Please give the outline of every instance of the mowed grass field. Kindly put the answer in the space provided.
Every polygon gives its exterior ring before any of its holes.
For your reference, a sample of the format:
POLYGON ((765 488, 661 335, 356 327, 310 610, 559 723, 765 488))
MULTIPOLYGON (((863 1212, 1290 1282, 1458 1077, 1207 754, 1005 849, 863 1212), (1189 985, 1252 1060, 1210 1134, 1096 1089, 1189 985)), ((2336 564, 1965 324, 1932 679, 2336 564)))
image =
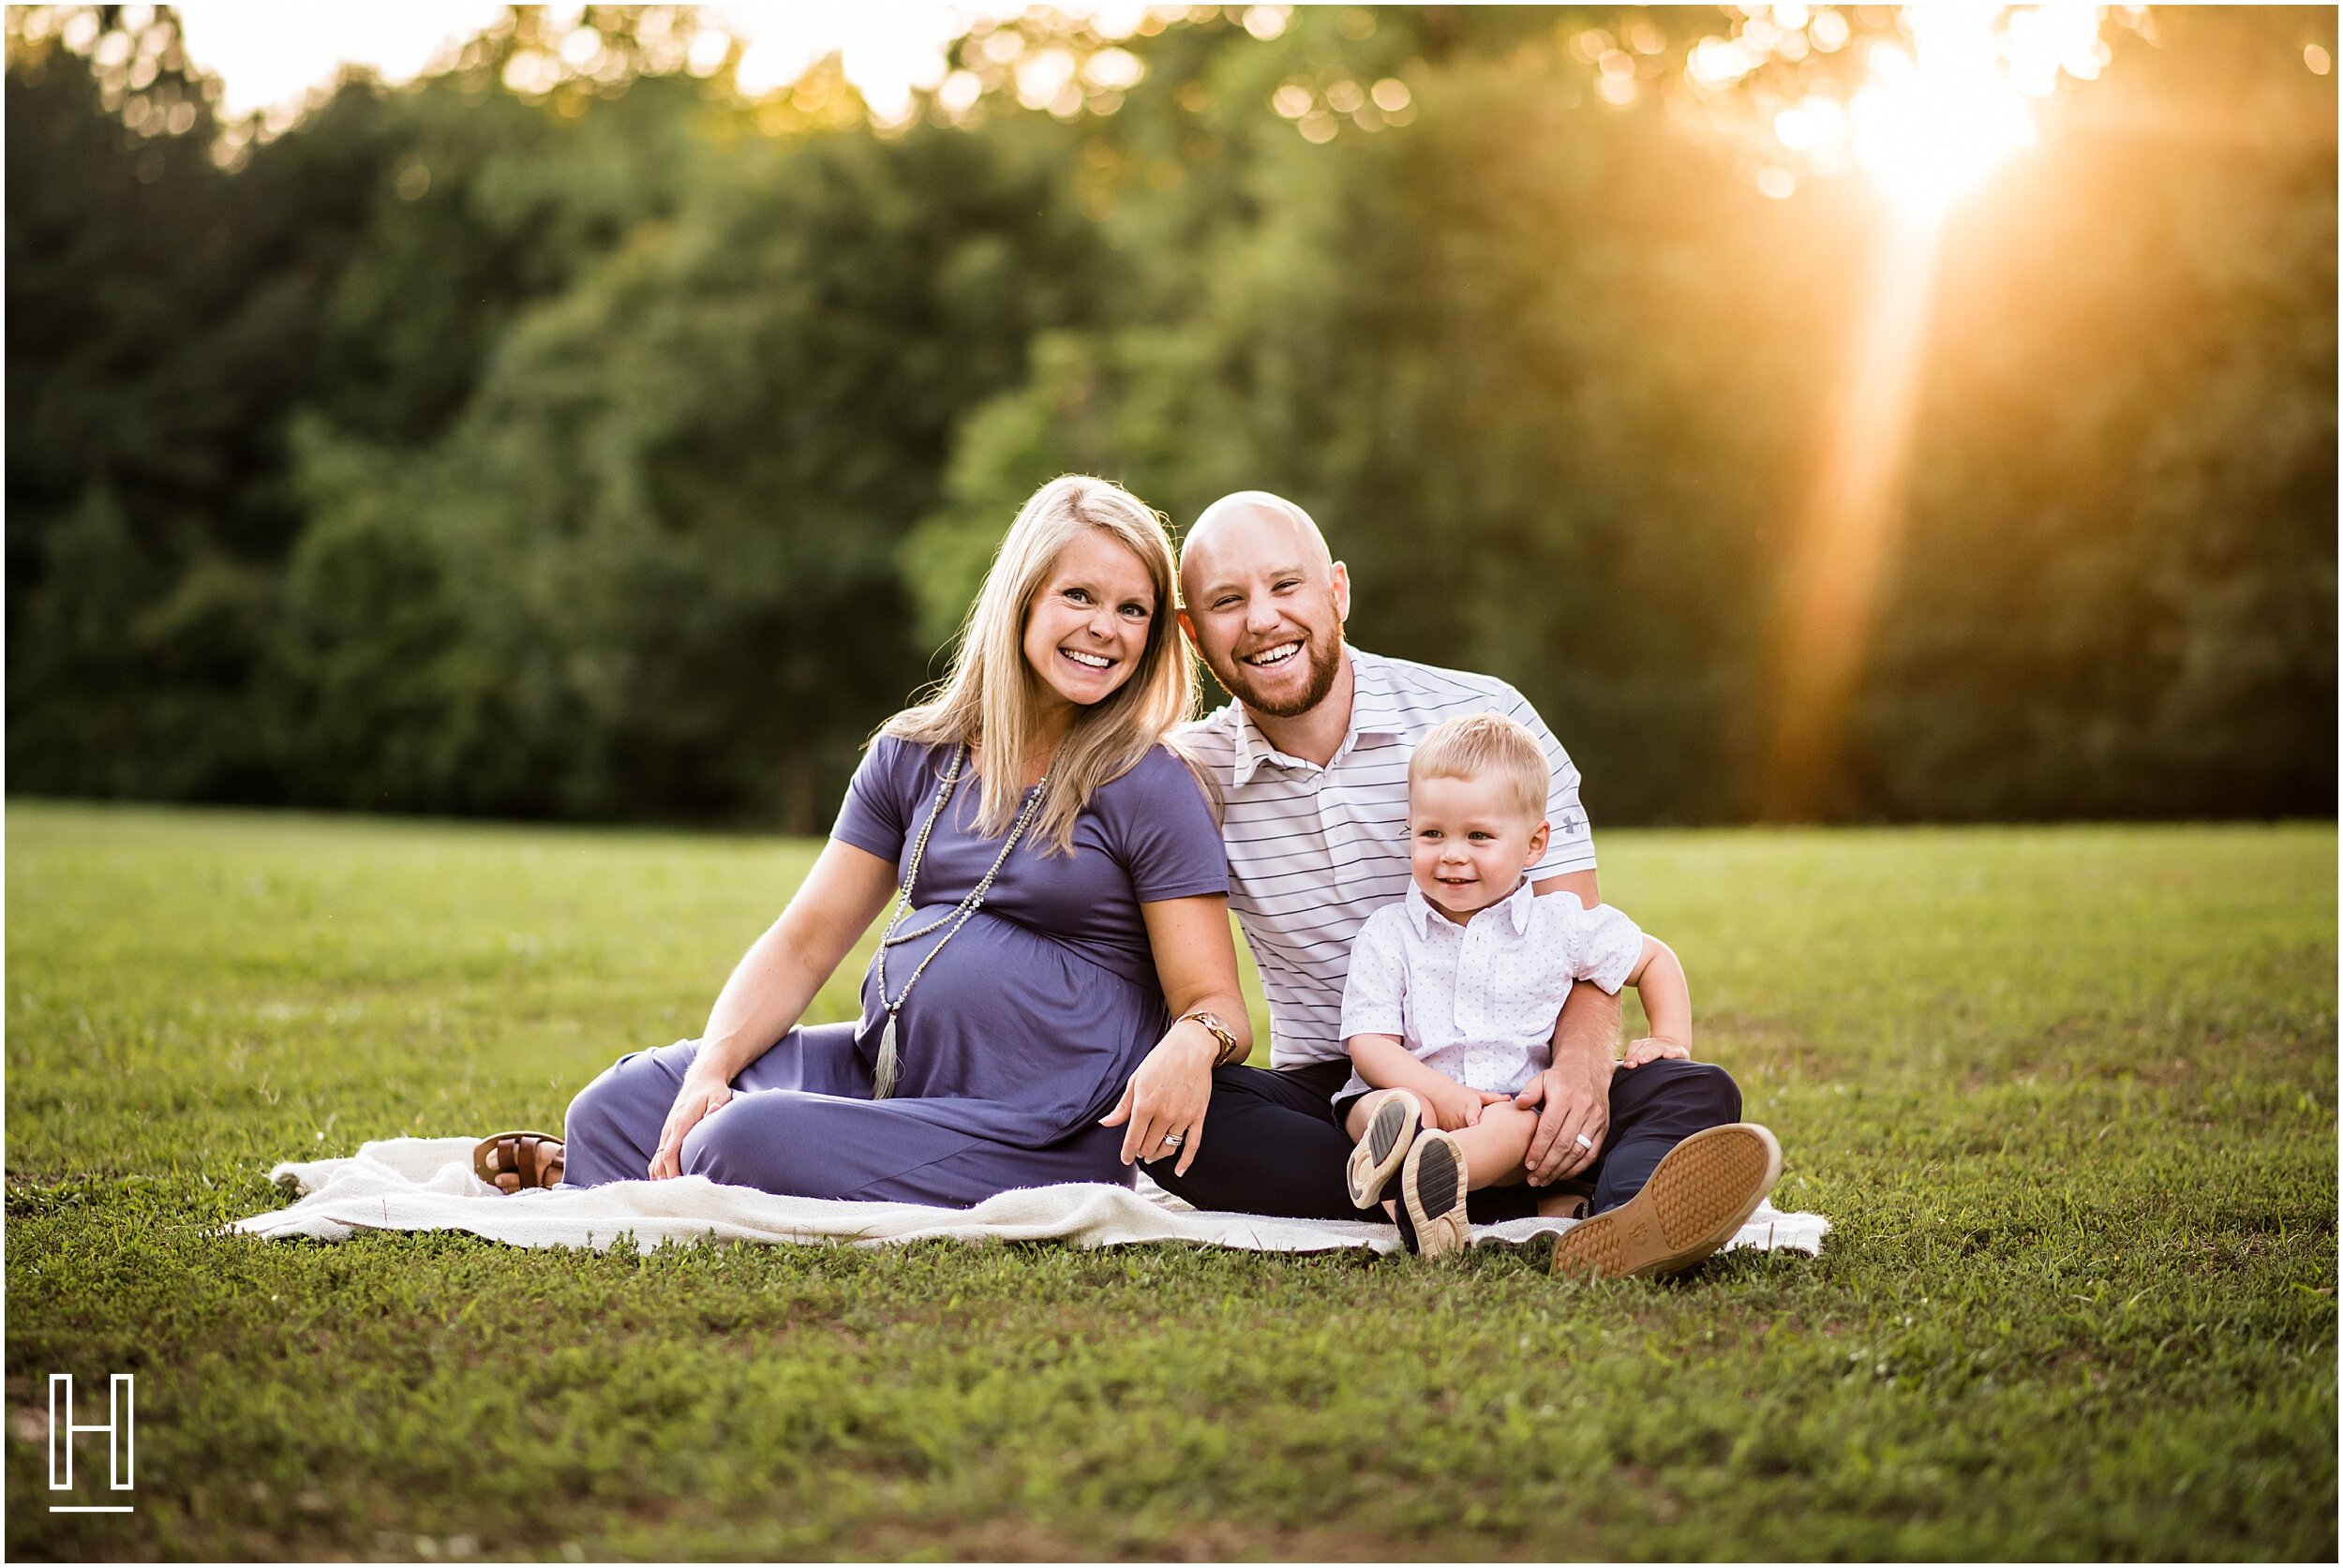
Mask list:
MULTIPOLYGON (((1529 1251, 1441 1265, 1351 1256, 1295 1259, 1155 1247, 667 1247, 650 1255, 516 1251, 463 1235, 368 1234, 336 1247, 218 1236, 217 1222, 282 1202, 266 1168, 384 1137, 558 1126, 568 1097, 622 1051, 694 1033, 730 964, 810 864, 810 842, 13 804, 7 818, 7 1548, 19 1559, 286 1557, 2334 1558, 2336 1550, 2336 841, 2333 827, 1604 834, 1604 893, 1677 947, 1694 978, 1703 1055, 1728 1065, 1788 1153, 1780 1205, 1823 1211, 1836 1226, 1823 1257, 1734 1255, 1679 1283, 1558 1284, 1529 1251), (86 1422, 108 1372, 138 1374, 136 1513, 49 1514, 43 1453, 46 1374, 74 1372, 86 1422)), ((97 1501, 104 1439, 82 1438, 77 1501, 97 1501)), ((813 1011, 849 1017, 856 976, 841 975, 813 1011)))

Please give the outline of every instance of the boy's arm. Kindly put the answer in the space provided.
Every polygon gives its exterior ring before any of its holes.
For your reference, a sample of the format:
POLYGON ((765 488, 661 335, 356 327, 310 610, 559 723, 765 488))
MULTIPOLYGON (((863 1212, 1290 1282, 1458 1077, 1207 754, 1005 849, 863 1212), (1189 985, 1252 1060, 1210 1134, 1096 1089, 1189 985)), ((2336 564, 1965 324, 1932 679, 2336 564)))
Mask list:
POLYGON ((1624 1065, 1633 1068, 1664 1057, 1689 1058, 1693 1029, 1688 980, 1679 960, 1666 944, 1646 934, 1641 956, 1628 980, 1636 987, 1649 1023, 1649 1034, 1630 1045, 1624 1065))
POLYGON ((1427 1093, 1458 1087, 1452 1079, 1412 1057, 1400 1038, 1388 1035, 1364 1034, 1349 1038, 1345 1046, 1361 1079, 1375 1088, 1406 1088, 1424 1098, 1427 1093))
POLYGON ((1405 916, 1395 907, 1371 916, 1354 941, 1343 1003, 1341 1027, 1354 1066, 1363 1081, 1377 1088, 1405 1088, 1414 1094, 1433 1122, 1447 1131, 1475 1123, 1485 1098, 1412 1057, 1403 1043, 1409 979, 1404 941, 1398 922, 1405 916))
POLYGON ((1413 1057, 1399 1038, 1379 1034, 1363 1034, 1351 1037, 1345 1044, 1360 1078, 1372 1087, 1405 1089, 1414 1094, 1440 1129, 1452 1131, 1477 1121, 1482 1105, 1509 1097, 1473 1091, 1413 1057))

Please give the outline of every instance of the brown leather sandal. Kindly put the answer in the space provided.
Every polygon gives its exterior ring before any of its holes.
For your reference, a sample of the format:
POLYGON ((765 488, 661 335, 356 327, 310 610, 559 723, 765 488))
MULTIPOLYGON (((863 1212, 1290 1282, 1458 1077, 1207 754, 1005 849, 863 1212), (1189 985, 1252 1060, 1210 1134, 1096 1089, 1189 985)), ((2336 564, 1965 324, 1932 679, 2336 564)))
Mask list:
POLYGON ((563 1141, 555 1135, 518 1129, 484 1139, 475 1146, 473 1167, 476 1176, 508 1195, 526 1189, 552 1187, 561 1182, 566 1163, 563 1141))

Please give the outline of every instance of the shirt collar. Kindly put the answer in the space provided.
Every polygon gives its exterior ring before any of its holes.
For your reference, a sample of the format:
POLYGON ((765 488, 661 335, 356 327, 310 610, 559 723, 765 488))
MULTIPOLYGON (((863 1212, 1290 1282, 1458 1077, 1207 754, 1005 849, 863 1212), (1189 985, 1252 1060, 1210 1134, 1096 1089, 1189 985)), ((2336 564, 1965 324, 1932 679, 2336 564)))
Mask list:
MULTIPOLYGON (((1505 925, 1517 937, 1528 934, 1533 915, 1535 895, 1532 885, 1526 875, 1513 893, 1496 904, 1476 913, 1466 925, 1492 918, 1505 925)), ((1404 902, 1419 936, 1428 940, 1435 924, 1455 924, 1434 907, 1411 877, 1404 902)))
POLYGON ((1257 768, 1275 750, 1260 731, 1247 708, 1239 700, 1234 702, 1236 713, 1234 752, 1231 773, 1231 787, 1243 787, 1250 782, 1257 768))
POLYGON ((1402 738, 1407 724, 1397 704, 1388 659, 1356 648, 1351 649, 1354 688, 1350 739, 1370 735, 1387 738, 1402 738))
MULTIPOLYGON (((1338 759, 1363 737, 1403 738, 1406 724, 1396 704, 1386 659, 1345 644, 1352 669, 1353 694, 1349 731, 1336 754, 1338 759)), ((1242 701, 1237 702, 1236 736, 1231 780, 1234 788, 1247 784, 1261 763, 1282 755, 1261 731, 1242 701)))

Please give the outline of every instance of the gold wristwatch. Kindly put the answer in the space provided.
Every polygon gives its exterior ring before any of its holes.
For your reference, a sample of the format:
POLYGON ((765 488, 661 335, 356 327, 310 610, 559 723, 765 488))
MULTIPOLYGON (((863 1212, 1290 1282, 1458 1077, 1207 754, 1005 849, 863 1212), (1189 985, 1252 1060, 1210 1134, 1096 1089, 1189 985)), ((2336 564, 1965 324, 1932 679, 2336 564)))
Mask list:
POLYGON ((1182 1015, 1178 1022, 1197 1021, 1218 1043, 1215 1065, 1229 1065, 1241 1060, 1248 1053, 1243 1051, 1231 1031, 1212 1011, 1196 1009, 1182 1015))

